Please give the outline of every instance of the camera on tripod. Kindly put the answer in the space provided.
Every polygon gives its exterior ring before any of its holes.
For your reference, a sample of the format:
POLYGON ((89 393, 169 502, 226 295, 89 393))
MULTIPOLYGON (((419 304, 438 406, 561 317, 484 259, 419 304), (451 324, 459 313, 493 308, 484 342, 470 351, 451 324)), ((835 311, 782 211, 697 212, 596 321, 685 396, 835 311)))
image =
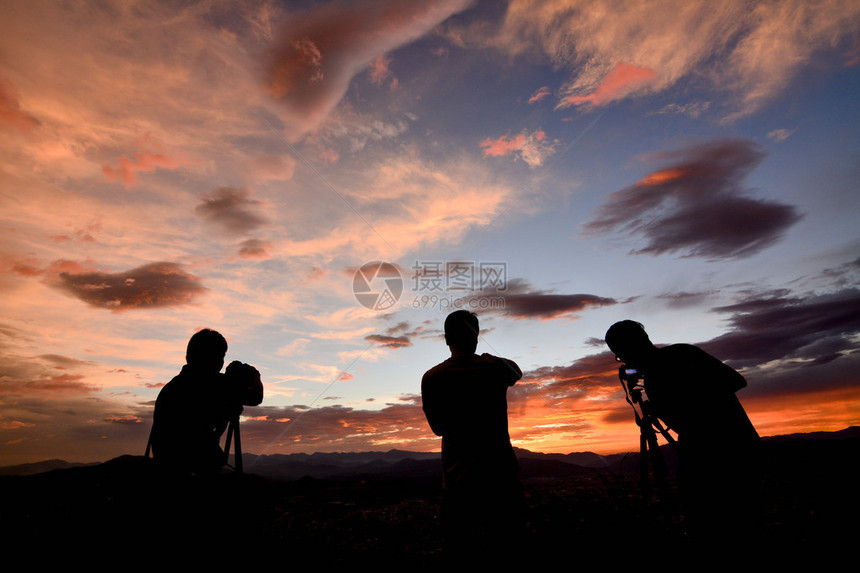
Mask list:
POLYGON ((643 411, 648 401, 647 395, 645 391, 643 374, 636 369, 623 364, 619 368, 619 377, 627 395, 627 400, 635 410, 637 415, 637 421, 645 416, 643 411))
POLYGON ((238 361, 232 361, 224 371, 224 379, 226 383, 228 395, 236 410, 228 424, 224 449, 225 461, 229 459, 231 443, 234 449, 234 468, 239 474, 243 473, 242 455, 239 422, 239 416, 243 410, 243 406, 257 406, 263 401, 263 386, 259 371, 252 366, 238 361))
POLYGON ((660 432, 672 447, 677 447, 675 439, 654 413, 645 390, 645 383, 643 373, 623 363, 619 368, 619 377, 626 394, 626 400, 634 410, 636 423, 640 429, 640 482, 644 488, 648 488, 648 467, 649 457, 654 468, 655 476, 659 482, 663 482, 668 472, 666 464, 659 449, 656 432, 660 432))
POLYGON ((225 370, 224 377, 226 382, 228 393, 234 404, 238 406, 257 406, 263 401, 263 387, 259 371, 254 366, 237 361, 232 361, 225 370))

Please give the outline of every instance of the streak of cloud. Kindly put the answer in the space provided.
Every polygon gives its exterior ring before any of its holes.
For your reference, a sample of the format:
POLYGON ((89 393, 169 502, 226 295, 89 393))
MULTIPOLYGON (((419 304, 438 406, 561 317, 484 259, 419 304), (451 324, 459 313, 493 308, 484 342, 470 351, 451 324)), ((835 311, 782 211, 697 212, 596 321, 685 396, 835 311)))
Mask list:
POLYGON ((477 308, 487 309, 485 312, 498 313, 518 319, 530 319, 549 320, 563 318, 574 318, 580 313, 589 309, 618 304, 617 300, 590 294, 562 294, 534 288, 525 281, 518 279, 511 279, 507 283, 505 292, 474 296, 469 298, 470 304, 477 308), (504 302, 494 302, 497 298, 504 302))

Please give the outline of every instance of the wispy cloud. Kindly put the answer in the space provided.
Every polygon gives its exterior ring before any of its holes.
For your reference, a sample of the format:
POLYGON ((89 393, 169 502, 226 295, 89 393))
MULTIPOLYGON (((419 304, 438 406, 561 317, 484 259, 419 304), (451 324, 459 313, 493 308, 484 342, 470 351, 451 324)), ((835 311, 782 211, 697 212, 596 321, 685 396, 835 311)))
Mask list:
POLYGON ((591 92, 586 95, 570 95, 560 101, 557 107, 562 108, 573 106, 597 107, 605 105, 613 101, 624 98, 636 92, 647 88, 654 84, 657 79, 657 74, 653 69, 623 63, 619 63, 611 70, 591 92))
POLYGON ((547 86, 543 86, 534 92, 530 97, 528 101, 529 104, 533 104, 538 102, 542 100, 551 95, 551 89, 547 86))
POLYGON ((555 153, 557 143, 548 139, 546 133, 542 130, 537 130, 531 133, 524 131, 514 136, 504 135, 494 139, 487 137, 480 143, 484 157, 500 157, 511 155, 522 160, 531 167, 541 166, 547 158, 555 153))
POLYGON ((333 3, 296 17, 288 18, 283 28, 277 32, 275 43, 270 52, 266 83, 268 92, 285 106, 290 124, 287 131, 293 140, 316 129, 344 96, 353 77, 390 51, 422 36, 450 16, 464 9, 470 2, 463 0, 400 2, 383 0, 378 2, 361 4, 333 3))
POLYGON ((653 1, 619 4, 611 0, 542 0, 537 1, 515 0, 510 3, 501 29, 491 31, 475 26, 471 39, 493 45, 504 51, 519 53, 530 51, 537 46, 557 65, 570 70, 570 80, 560 89, 562 105, 586 103, 597 106, 617 99, 662 91, 693 75, 706 78, 734 99, 733 117, 755 111, 801 76, 812 59, 850 41, 860 30, 860 7, 856 3, 834 0, 811 3, 800 0, 755 2, 751 5, 729 0, 706 3, 692 3, 681 0, 653 1))

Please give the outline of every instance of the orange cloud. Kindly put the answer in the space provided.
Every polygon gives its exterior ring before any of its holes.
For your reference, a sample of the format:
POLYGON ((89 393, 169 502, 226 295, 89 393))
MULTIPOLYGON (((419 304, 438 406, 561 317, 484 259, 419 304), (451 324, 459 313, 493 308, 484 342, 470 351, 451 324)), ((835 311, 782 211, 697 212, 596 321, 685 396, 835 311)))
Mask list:
POLYGON ((658 171, 657 171, 648 175, 638 182, 637 185, 644 186, 653 186, 677 180, 689 175, 690 171, 691 170, 678 168, 670 168, 658 171))
POLYGON ((605 105, 612 101, 619 99, 652 83, 657 79, 657 73, 652 69, 644 67, 639 67, 619 62, 606 76, 597 88, 587 96, 573 96, 566 98, 560 103, 559 107, 586 105, 595 107, 605 105))

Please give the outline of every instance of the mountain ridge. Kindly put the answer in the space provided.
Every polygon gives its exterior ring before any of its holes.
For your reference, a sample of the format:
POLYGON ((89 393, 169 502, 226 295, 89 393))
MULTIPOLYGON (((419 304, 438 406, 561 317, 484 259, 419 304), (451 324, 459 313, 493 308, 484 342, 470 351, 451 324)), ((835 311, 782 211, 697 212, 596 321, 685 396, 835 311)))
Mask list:
MULTIPOLYGON (((437 476, 439 471, 440 452, 417 452, 395 449, 360 452, 325 452, 282 454, 243 454, 243 465, 246 473, 277 480, 294 480, 306 477, 318 479, 364 479, 388 475, 392 477, 410 477, 437 476)), ((638 471, 639 452, 631 452, 603 455, 588 451, 563 454, 537 452, 515 447, 524 477, 558 477, 603 469, 638 471)), ((31 476, 59 470, 70 470, 120 464, 122 459, 131 460, 144 456, 124 455, 105 462, 73 463, 58 459, 0 467, 0 476, 31 476)), ((765 443, 779 444, 789 442, 814 442, 860 438, 860 426, 852 426, 842 430, 827 432, 796 433, 762 438, 765 443)), ((670 446, 664 444, 661 449, 670 466, 674 468, 675 456, 670 446)))

